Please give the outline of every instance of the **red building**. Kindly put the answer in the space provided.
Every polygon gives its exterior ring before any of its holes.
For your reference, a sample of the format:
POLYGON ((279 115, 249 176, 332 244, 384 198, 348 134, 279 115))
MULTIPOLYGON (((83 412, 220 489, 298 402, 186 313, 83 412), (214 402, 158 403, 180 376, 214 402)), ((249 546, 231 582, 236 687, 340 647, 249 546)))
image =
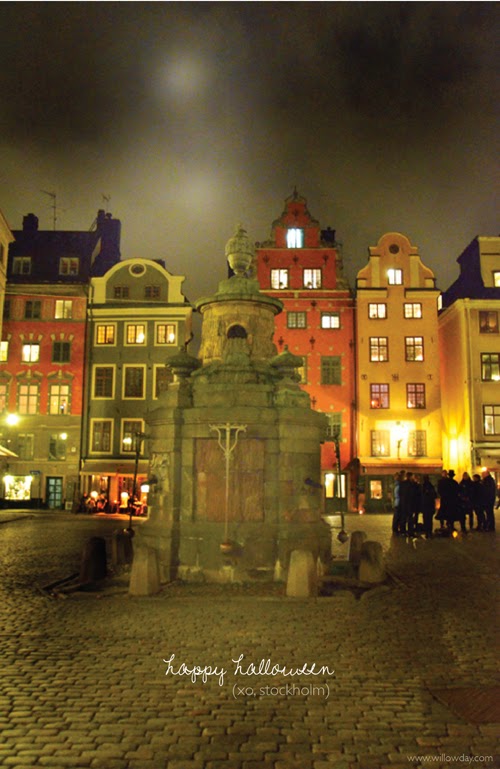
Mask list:
POLYGON ((342 509, 347 510, 356 506, 356 478, 353 471, 355 450, 355 412, 354 297, 342 273, 342 259, 333 229, 320 230, 320 223, 309 214, 306 200, 295 191, 286 199, 283 213, 272 225, 269 241, 256 244, 256 276, 263 291, 280 299, 284 305, 284 311, 276 317, 274 340, 279 352, 286 348, 303 358, 302 381, 304 389, 310 394, 312 407, 328 415, 328 427, 322 451, 322 468, 324 479, 326 512, 342 509))
POLYGON ((38 229, 38 219, 32 213, 25 217, 22 230, 13 231, 15 241, 10 243, 0 357, 0 443, 12 453, 2 459, 2 496, 10 507, 44 504, 51 508, 60 508, 65 502, 72 503, 78 491, 79 484, 87 305, 90 277, 102 274, 112 264, 119 260, 120 222, 100 210, 95 228, 90 231, 43 231, 38 229))

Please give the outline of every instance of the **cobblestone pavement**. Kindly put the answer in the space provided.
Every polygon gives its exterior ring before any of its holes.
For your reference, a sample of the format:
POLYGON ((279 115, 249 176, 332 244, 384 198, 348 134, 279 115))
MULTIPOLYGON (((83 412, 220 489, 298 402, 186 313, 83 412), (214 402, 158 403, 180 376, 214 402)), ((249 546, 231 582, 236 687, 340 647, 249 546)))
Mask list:
MULTIPOLYGON (((358 596, 342 589, 331 596, 307 600, 286 599, 282 586, 245 586, 171 585, 154 598, 129 598, 119 579, 100 592, 80 592, 58 600, 46 598, 38 588, 77 570, 85 538, 98 533, 108 538, 121 521, 61 513, 26 515, 0 526, 0 644, 2 663, 0 698, 0 766, 5 767, 124 769, 395 769, 472 764, 500 768, 499 724, 467 722, 433 697, 429 689, 498 685, 496 626, 498 554, 495 534, 470 533, 465 538, 408 541, 391 537, 389 516, 347 516, 347 530, 364 529, 384 545, 393 582, 358 596), (283 671, 247 675, 249 664, 269 659, 283 671), (181 664, 205 668, 206 678, 178 674, 181 664), (317 676, 293 674, 293 669, 313 665, 330 669, 317 676)), ((8 513, 1 511, 0 522, 8 520, 8 513)))

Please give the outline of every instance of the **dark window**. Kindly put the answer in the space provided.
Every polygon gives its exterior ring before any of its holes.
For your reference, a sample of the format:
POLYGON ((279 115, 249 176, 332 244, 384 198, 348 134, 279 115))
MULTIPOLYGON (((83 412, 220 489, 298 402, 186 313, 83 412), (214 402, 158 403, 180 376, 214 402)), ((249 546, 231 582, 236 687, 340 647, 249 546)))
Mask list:
POLYGON ((24 315, 25 319, 41 319, 41 300, 27 300, 25 304, 25 313, 24 315))
POLYGON ((158 398, 161 392, 168 390, 168 384, 173 381, 173 375, 171 371, 165 366, 161 366, 156 368, 155 373, 155 397, 158 398))
POLYGON ((329 439, 337 438, 340 440, 342 433, 342 412, 332 412, 326 414, 327 420, 326 436, 328 440, 329 439))
POLYGON ((51 434, 49 441, 49 460, 57 460, 61 461, 66 459, 66 454, 67 438, 62 436, 61 434, 51 434))
POLYGON ((33 459, 34 455, 34 434, 20 433, 17 437, 17 452, 19 459, 25 460, 29 460, 33 459))
POLYGON ((160 286, 156 285, 151 285, 153 286, 146 286, 145 289, 145 298, 148 299, 159 299, 160 297, 160 286))
POLYGON ((306 312, 300 312, 292 311, 287 313, 287 328, 307 328, 307 321, 306 312))
POLYGON ((124 385, 124 398, 144 398, 144 368, 137 366, 126 366, 124 376, 125 376, 124 385))
POLYGON ((127 286, 115 286, 114 289, 114 298, 117 299, 128 299, 129 297, 129 287, 127 286))
POLYGON ((111 440, 112 420, 97 420, 92 423, 92 429, 91 450, 94 452, 109 452, 111 448, 111 440))
POLYGON ((71 342, 55 341, 54 343, 53 341, 52 359, 53 362, 64 363, 70 362, 71 356, 71 342))
POLYGON ((342 384, 341 377, 341 356, 321 356, 321 384, 326 385, 338 385, 342 384))
POLYGON ((108 367, 98 366, 95 368, 94 391, 94 397, 99 398, 109 398, 113 397, 113 385, 114 371, 113 367, 108 367))

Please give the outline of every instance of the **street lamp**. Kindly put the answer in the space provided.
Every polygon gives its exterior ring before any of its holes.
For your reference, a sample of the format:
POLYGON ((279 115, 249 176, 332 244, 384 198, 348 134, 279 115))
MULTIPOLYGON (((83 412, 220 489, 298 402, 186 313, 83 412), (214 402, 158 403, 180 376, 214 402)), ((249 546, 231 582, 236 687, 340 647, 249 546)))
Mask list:
MULTIPOLYGON (((136 498, 137 484, 138 467, 142 444, 144 440, 147 436, 141 432, 136 432, 133 437, 135 456, 134 471, 132 489, 132 505, 129 499, 129 521, 128 530, 132 532, 132 514, 134 503, 136 498)), ((128 440, 132 443, 132 439, 128 440)))

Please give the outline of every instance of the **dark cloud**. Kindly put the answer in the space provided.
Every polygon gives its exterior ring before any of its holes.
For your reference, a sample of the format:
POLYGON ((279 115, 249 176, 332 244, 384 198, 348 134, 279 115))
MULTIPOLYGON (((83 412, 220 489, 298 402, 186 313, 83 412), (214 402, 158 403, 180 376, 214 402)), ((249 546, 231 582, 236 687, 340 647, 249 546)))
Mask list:
POLYGON ((352 277, 366 259, 366 249, 387 229, 401 229, 418 243, 424 258, 448 281, 455 277, 454 259, 474 235, 495 234, 498 76, 497 64, 498 6, 492 3, 117 3, 6 3, 2 3, 2 47, 0 55, 0 145, 5 194, 0 206, 15 228, 28 209, 36 209, 44 226, 50 226, 50 208, 40 189, 57 189, 61 226, 78 228, 93 220, 103 193, 112 195, 112 212, 123 220, 124 255, 164 256, 172 269, 189 274, 195 257, 209 266, 192 276, 194 294, 207 290, 214 268, 223 272, 222 248, 235 223, 243 218, 255 239, 264 239, 294 184, 307 196, 312 213, 325 225, 334 226, 344 242, 352 277))

